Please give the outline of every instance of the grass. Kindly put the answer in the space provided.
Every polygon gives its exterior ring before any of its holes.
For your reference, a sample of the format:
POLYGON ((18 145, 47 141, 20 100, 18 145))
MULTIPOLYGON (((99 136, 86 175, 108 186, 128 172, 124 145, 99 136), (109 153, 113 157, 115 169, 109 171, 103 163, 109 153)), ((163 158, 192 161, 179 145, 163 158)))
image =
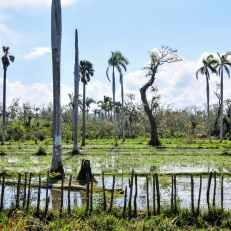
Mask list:
POLYGON ((48 231, 57 230, 64 230, 107 231, 111 230, 116 231, 127 231, 134 230, 138 231, 145 230, 149 231, 156 230, 230 230, 231 226, 231 213, 222 211, 219 209, 214 209, 209 212, 208 211, 198 214, 192 214, 188 209, 180 209, 175 215, 166 207, 161 215, 152 215, 148 216, 146 212, 138 212, 137 216, 130 219, 126 218, 123 218, 121 209, 115 210, 111 213, 105 212, 99 209, 91 213, 86 213, 84 207, 74 208, 69 215, 66 210, 61 214, 50 211, 46 217, 44 215, 44 211, 40 211, 38 216, 32 206, 27 214, 21 210, 9 210, 0 213, 0 228, 2 231, 15 230, 50 230, 48 231))

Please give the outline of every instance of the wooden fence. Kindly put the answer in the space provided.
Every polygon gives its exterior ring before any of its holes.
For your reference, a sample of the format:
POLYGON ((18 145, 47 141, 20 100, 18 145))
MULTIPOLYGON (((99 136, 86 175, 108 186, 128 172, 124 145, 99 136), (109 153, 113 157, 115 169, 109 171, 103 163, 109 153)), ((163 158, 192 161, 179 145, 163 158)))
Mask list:
MULTIPOLYGON (((50 199, 48 191, 51 186, 49 175, 49 171, 47 174, 46 182, 42 182, 40 173, 36 182, 36 185, 32 178, 32 173, 24 173, 24 180, 19 172, 17 183, 6 180, 5 170, 1 175, 0 213, 4 208, 5 186, 9 183, 14 183, 15 184, 16 193, 14 199, 15 200, 10 203, 18 209, 22 209, 28 211, 31 201, 31 188, 36 186, 37 193, 36 204, 36 212, 38 215, 41 211, 41 188, 45 188, 45 200, 43 208, 44 210, 45 216, 48 214, 50 199)), ((164 206, 161 202, 160 184, 158 174, 150 175, 146 175, 146 211, 148 216, 160 214, 161 210, 164 206), (151 194, 150 191, 150 185, 152 185, 151 194)), ((138 189, 138 176, 133 170, 129 182, 129 184, 123 189, 123 204, 122 209, 124 217, 136 217, 138 213, 137 205, 138 189)), ((208 211, 217 206, 224 210, 224 186, 223 188, 224 177, 221 175, 220 182, 220 205, 216 205, 217 181, 217 176, 216 172, 211 172, 208 178, 206 198, 207 207, 208 211), (213 180, 213 190, 211 187, 211 183, 213 180), (212 189, 212 196, 210 199, 212 189)), ((102 172, 102 209, 105 211, 112 212, 115 206, 114 202, 115 186, 115 176, 112 176, 112 184, 110 189, 105 189, 105 176, 102 172), (106 192, 110 191, 110 200, 106 199, 106 192)), ((197 204, 195 200, 194 177, 192 173, 190 176, 190 184, 191 202, 190 209, 193 214, 199 214, 201 210, 202 177, 202 175, 199 176, 199 190, 197 193, 197 204)), ((60 201, 60 207, 59 212, 62 213, 64 209, 64 190, 67 190, 67 204, 66 209, 68 213, 71 213, 73 207, 71 204, 71 200, 70 195, 73 188, 72 181, 72 175, 70 175, 68 185, 64 185, 64 178, 62 181, 60 188, 61 192, 60 201)), ((87 181, 86 186, 79 186, 79 189, 85 191, 85 205, 86 212, 92 213, 94 207, 93 199, 94 191, 94 183, 87 181)), ((173 213, 177 213, 179 209, 179 205, 177 195, 177 175, 173 174, 171 177, 171 185, 170 202, 169 207, 173 213)))

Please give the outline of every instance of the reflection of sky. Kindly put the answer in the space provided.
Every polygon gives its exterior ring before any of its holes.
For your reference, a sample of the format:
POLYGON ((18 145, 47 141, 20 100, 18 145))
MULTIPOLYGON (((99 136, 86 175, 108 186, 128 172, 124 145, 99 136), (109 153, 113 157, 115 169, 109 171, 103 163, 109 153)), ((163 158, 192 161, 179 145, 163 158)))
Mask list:
MULTIPOLYGON (((191 206, 191 177, 180 177, 176 176, 177 192, 177 197, 180 202, 180 206, 190 208, 191 206)), ((146 210, 147 202, 146 198, 147 192, 147 188, 146 177, 137 177, 137 209, 146 210)), ((161 200, 161 205, 170 205, 171 201, 171 176, 166 177, 159 177, 161 200)), ((85 206, 86 202, 86 191, 72 191, 70 194, 70 198, 71 208, 85 206)), ((60 207, 61 190, 49 189, 48 194, 50 198, 49 209, 53 209, 59 211, 60 207)), ((17 189, 15 187, 5 186, 4 204, 4 208, 10 208, 11 203, 15 203, 17 189)), ((224 178, 224 182, 223 186, 224 192, 224 209, 229 210, 231 209, 231 202, 229 198, 231 197, 231 178, 224 178)), ((127 201, 129 198, 130 192, 130 188, 128 187, 129 177, 120 176, 116 176, 115 181, 115 189, 120 189, 124 190, 127 185, 127 201)), ((207 197, 206 199, 207 191, 208 177, 203 177, 202 182, 201 201, 200 205, 201 209, 207 209, 207 197)), ((217 178, 216 183, 215 203, 219 208, 221 205, 221 178, 217 178)), ((194 207, 197 208, 199 189, 199 184, 200 180, 199 177, 194 177, 194 207)), ((149 179, 149 205, 152 206, 153 202, 153 193, 152 176, 149 179)), ((37 206, 37 199, 38 189, 31 189, 31 204, 37 206)), ((122 193, 121 196, 114 199, 114 206, 122 207, 124 203, 124 196, 122 193)), ((105 189, 112 189, 112 176, 105 176, 105 189)), ((41 207, 45 207, 46 190, 41 188, 41 207)), ((64 189, 64 209, 68 209, 68 191, 64 189)), ((210 193, 210 203, 212 204, 214 192, 214 179, 212 179, 210 193)), ((97 176, 98 186, 102 186, 102 180, 101 176, 97 176)), ((134 204, 135 186, 133 187, 132 198, 132 207, 134 204)), ((93 203, 97 203, 99 195, 93 195, 93 203)), ((110 203, 110 199, 106 202, 110 203)), ((21 193, 23 194, 23 189, 21 193)))

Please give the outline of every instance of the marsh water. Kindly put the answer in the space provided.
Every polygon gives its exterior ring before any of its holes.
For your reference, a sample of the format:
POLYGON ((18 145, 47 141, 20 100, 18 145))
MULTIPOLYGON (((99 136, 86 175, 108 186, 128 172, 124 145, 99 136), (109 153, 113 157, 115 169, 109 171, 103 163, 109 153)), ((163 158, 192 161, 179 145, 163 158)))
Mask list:
MULTIPOLYGON (((177 186, 177 200, 179 206, 190 208, 191 206, 191 181, 190 177, 176 176, 177 186)), ((160 184, 161 206, 170 206, 171 202, 171 192, 172 188, 171 181, 171 176, 160 176, 159 179, 160 184)), ((147 184, 146 177, 139 177, 137 182, 138 186, 137 201, 137 208, 143 210, 147 209, 147 184)), ((71 191, 70 195, 71 207, 78 207, 86 205, 86 191, 81 190, 79 191, 71 191)), ((50 198, 49 209, 58 210, 60 209, 61 194, 61 190, 53 189, 49 189, 48 194, 50 198)), ((16 187, 10 186, 5 186, 4 203, 4 208, 9 208, 11 204, 15 204, 16 192, 17 191, 16 187)), ((231 178, 224 178, 223 184, 224 190, 224 209, 231 209, 231 178)), ((203 177, 202 182, 202 188, 200 204, 200 209, 203 210, 208 208, 206 198, 208 181, 208 177, 203 177)), ((129 177, 121 176, 116 176, 115 181, 115 189, 123 189, 127 186, 129 196, 130 190, 128 186, 129 177)), ((216 183, 215 200, 216 206, 221 207, 221 179, 216 177, 216 183)), ((194 177, 194 201, 195 207, 197 207, 200 177, 194 177)), ((148 186, 149 196, 149 203, 151 207, 153 203, 153 196, 152 177, 150 177, 148 186)), ((37 205, 38 188, 31 188, 31 204, 37 205)), ((114 206, 118 207, 122 207, 124 203, 124 196, 122 193, 121 196, 114 198, 114 206)), ((46 190, 41 188, 40 195, 41 201, 40 203, 41 207, 45 207, 46 190)), ((113 176, 105 176, 105 188, 111 189, 113 176)), ((94 194, 93 197, 93 206, 101 202, 102 202, 102 195, 94 194)), ((68 191, 64 189, 63 199, 64 197, 64 208, 67 208, 68 204, 68 191)), ((212 179, 210 194, 211 205, 214 195, 214 179, 212 179)), ((97 186, 102 186, 102 181, 100 176, 95 176, 96 180, 98 181, 97 186)), ((23 194, 23 187, 21 190, 21 198, 23 194)), ((134 195, 135 188, 133 188, 133 199, 134 195)), ((111 203, 109 199, 107 203, 111 203)))

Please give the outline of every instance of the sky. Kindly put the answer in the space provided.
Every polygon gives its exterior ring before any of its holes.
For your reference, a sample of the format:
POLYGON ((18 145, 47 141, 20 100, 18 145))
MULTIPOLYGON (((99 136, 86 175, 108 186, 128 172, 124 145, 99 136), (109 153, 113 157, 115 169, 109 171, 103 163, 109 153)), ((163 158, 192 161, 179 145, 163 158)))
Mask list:
MULTIPOLYGON (((192 106, 199 106, 203 108, 206 101, 206 80, 204 75, 196 79, 195 73, 202 65, 202 59, 211 54, 224 53, 231 50, 231 32, 230 28, 231 20, 231 0, 225 0, 141 0, 61 0, 62 8, 61 86, 61 104, 66 106, 69 102, 68 92, 72 94, 74 82, 75 30, 78 29, 79 41, 79 60, 89 60, 93 65, 95 73, 86 87, 86 96, 94 99, 96 102, 102 100, 104 95, 112 97, 112 87, 106 76, 106 71, 111 51, 120 51, 130 62, 124 75, 124 94, 135 94, 137 103, 141 103, 139 90, 147 80, 143 69, 147 64, 150 51, 166 46, 177 50, 177 54, 182 58, 182 62, 164 65, 159 68, 155 82, 161 96, 162 105, 170 105, 174 108, 181 109, 192 106)), ((14 98, 20 98, 20 102, 38 106, 46 105, 53 100, 51 42, 51 0, 0 0, 0 46, 10 46, 10 54, 15 55, 15 62, 8 67, 7 74, 7 85, 6 102, 8 107, 14 98)), ((217 99, 213 92, 220 80, 218 76, 211 74, 210 83, 210 91, 211 103, 217 103, 217 99)), ((231 81, 225 73, 224 78, 224 99, 231 98, 231 81)), ((120 101, 120 82, 117 74, 116 79, 116 101, 120 101)), ((0 102, 2 102, 3 68, 0 75, 0 102)), ((80 84, 80 94, 82 91, 82 84, 80 84)), ((97 107, 96 103, 91 108, 97 107)))

